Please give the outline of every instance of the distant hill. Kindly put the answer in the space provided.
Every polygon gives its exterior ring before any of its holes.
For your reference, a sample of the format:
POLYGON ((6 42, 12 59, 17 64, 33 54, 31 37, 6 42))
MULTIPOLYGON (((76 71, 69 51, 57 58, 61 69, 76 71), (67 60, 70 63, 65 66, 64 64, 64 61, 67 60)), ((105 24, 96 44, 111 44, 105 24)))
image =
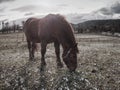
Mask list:
POLYGON ((72 25, 74 26, 77 31, 78 29, 78 32, 86 32, 87 29, 89 32, 112 32, 112 33, 116 32, 120 32, 120 19, 110 19, 106 20, 92 20, 77 24, 72 25))

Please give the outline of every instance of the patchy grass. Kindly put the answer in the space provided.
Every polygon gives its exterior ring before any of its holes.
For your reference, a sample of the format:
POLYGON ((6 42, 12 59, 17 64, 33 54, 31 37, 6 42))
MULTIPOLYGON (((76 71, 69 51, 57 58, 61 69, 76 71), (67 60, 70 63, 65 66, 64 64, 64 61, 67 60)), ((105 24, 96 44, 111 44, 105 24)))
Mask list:
MULTIPOLYGON (((47 65, 44 71, 40 72, 39 67, 40 69, 40 58, 41 56, 39 50, 35 53, 35 61, 29 61, 28 58, 28 54, 27 45, 24 37, 24 41, 23 39, 23 33, 15 33, 11 34, 0 34, 0 90, 120 90, 120 38, 114 37, 97 35, 81 34, 76 34, 76 39, 78 43, 79 51, 80 51, 78 55, 78 65, 77 69, 75 73, 69 73, 65 65, 64 64, 64 68, 60 69, 57 68, 56 63, 56 57, 54 51, 54 45, 50 43, 47 47, 47 51, 45 59, 46 59, 47 65)), ((61 51, 62 53, 62 48, 61 51)))

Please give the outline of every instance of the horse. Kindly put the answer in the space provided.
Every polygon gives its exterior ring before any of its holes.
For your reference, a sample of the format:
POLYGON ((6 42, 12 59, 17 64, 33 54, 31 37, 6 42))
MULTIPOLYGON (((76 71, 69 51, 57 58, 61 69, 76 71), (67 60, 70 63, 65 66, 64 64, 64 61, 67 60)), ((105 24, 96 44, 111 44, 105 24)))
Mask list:
POLYGON ((41 67, 44 67, 46 65, 45 58, 46 48, 47 44, 52 43, 54 43, 55 51, 57 59, 56 62, 57 62, 57 66, 61 68, 63 67, 63 63, 61 62, 60 53, 60 45, 61 45, 63 49, 63 53, 62 56, 63 60, 67 67, 70 71, 75 71, 77 67, 77 57, 78 49, 77 45, 73 31, 73 29, 69 22, 61 15, 59 14, 48 14, 48 15, 44 17, 39 19, 37 18, 31 18, 27 19, 23 27, 26 38, 27 43, 29 52, 29 58, 30 60, 34 60, 34 56, 35 48, 37 47, 36 43, 40 43, 41 47, 41 67))

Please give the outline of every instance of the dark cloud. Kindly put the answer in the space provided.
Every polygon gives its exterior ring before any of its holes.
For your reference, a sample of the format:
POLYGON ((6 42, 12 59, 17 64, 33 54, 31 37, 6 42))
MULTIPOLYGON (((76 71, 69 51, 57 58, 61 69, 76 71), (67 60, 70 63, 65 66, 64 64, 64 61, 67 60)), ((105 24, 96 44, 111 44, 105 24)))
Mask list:
POLYGON ((120 14, 120 2, 117 2, 111 6, 111 11, 114 13, 120 14))
POLYGON ((34 10, 38 7, 33 5, 28 5, 26 6, 19 7, 17 8, 11 9, 11 11, 17 11, 24 12, 34 10))
POLYGON ((14 0, 0 0, 0 3, 12 1, 16 1, 14 0))
POLYGON ((112 15, 114 13, 110 11, 112 10, 108 8, 107 8, 102 8, 98 11, 105 15, 112 15))
POLYGON ((113 4, 109 7, 105 7, 98 10, 97 12, 99 12, 103 14, 104 15, 109 15, 120 14, 120 2, 117 1, 117 2, 113 4))

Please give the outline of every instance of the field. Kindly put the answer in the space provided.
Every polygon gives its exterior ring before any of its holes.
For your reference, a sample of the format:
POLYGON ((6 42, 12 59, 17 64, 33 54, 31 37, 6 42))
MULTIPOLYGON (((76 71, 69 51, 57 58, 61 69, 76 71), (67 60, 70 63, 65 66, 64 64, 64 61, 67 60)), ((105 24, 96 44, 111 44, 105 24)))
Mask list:
MULTIPOLYGON (((57 68, 56 63, 56 58, 53 44, 49 44, 47 47, 47 52, 45 57, 47 64, 45 71, 40 72, 39 67, 40 69, 40 58, 41 56, 39 50, 35 52, 35 61, 29 61, 28 58, 28 53, 27 44, 25 40, 25 37, 23 37, 23 33, 13 33, 9 34, 0 34, 0 90, 120 90, 120 38, 117 37, 107 36, 88 34, 76 34, 75 36, 78 43, 79 50, 78 59, 78 65, 77 69, 75 73, 72 73, 68 72, 68 70, 64 64, 64 68, 61 69, 57 68)), ((61 55, 62 53, 62 47, 61 49, 61 55)))

